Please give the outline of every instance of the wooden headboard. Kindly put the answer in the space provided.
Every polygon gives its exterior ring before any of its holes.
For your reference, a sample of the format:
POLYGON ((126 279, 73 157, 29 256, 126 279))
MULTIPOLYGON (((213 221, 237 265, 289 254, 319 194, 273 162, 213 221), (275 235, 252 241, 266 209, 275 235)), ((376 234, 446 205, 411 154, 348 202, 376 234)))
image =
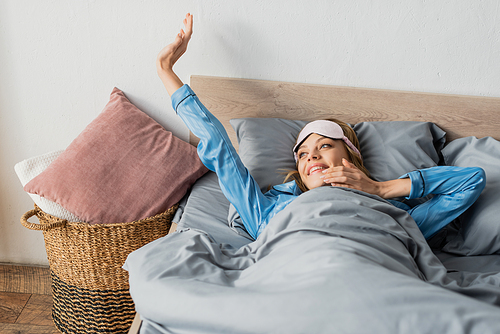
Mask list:
MULTIPOLYGON (((223 124, 235 147, 238 147, 235 133, 229 123, 230 118, 257 117, 280 118, 309 121, 331 117, 353 124, 364 121, 431 121, 447 132, 447 141, 461 137, 470 136, 482 137, 491 136, 500 141, 500 98, 422 93, 399 91, 332 86, 270 81, 200 76, 192 76, 190 85, 202 102, 223 124)), ((190 133, 190 143, 197 145, 198 139, 190 133)))

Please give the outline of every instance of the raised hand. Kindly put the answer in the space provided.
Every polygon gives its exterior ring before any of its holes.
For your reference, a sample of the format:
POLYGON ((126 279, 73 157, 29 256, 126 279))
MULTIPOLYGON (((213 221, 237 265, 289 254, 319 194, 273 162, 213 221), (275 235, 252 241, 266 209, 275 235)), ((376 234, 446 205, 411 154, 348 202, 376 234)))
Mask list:
POLYGON ((181 29, 181 30, 176 36, 173 42, 165 47, 161 50, 157 57, 157 67, 158 71, 165 70, 171 70, 173 66, 177 61, 185 52, 192 34, 193 20, 193 16, 188 13, 183 21, 186 30, 181 29))
POLYGON ((183 21, 186 30, 182 29, 176 36, 173 42, 162 49, 157 57, 156 63, 157 71, 167 90, 170 95, 183 85, 182 82, 173 71, 173 66, 186 51, 187 47, 192 35, 193 21, 193 15, 188 13, 183 21))

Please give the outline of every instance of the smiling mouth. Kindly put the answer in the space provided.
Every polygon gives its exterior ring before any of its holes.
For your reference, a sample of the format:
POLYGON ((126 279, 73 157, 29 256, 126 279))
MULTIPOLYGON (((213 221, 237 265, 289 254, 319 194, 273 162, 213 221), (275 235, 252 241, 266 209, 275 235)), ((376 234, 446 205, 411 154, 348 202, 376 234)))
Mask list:
POLYGON ((316 167, 312 167, 309 171, 309 175, 311 175, 322 170, 327 169, 327 167, 319 166, 314 166, 316 167))

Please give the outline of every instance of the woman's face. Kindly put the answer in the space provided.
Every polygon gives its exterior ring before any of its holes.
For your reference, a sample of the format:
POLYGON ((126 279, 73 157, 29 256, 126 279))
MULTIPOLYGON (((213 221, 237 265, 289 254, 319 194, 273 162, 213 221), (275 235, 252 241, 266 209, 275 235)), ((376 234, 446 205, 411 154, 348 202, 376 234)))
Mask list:
POLYGON ((343 141, 341 140, 334 140, 314 133, 307 137, 306 139, 297 150, 298 162, 297 167, 302 180, 309 189, 313 189, 320 186, 329 185, 319 177, 323 175, 322 170, 338 166, 343 166, 342 161, 342 157, 349 161, 349 157, 343 141))

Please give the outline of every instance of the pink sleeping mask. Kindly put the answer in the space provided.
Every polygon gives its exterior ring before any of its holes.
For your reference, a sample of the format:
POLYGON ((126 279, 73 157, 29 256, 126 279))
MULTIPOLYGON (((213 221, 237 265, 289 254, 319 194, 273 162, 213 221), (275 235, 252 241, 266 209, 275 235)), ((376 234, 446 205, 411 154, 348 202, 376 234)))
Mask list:
POLYGON ((362 159, 361 155, 359 151, 344 134, 342 128, 336 123, 331 121, 323 120, 317 120, 307 124, 301 131, 298 136, 297 140, 297 144, 293 147, 294 157, 297 163, 298 157, 296 151, 302 143, 310 134, 315 133, 319 135, 333 139, 341 139, 362 159))

